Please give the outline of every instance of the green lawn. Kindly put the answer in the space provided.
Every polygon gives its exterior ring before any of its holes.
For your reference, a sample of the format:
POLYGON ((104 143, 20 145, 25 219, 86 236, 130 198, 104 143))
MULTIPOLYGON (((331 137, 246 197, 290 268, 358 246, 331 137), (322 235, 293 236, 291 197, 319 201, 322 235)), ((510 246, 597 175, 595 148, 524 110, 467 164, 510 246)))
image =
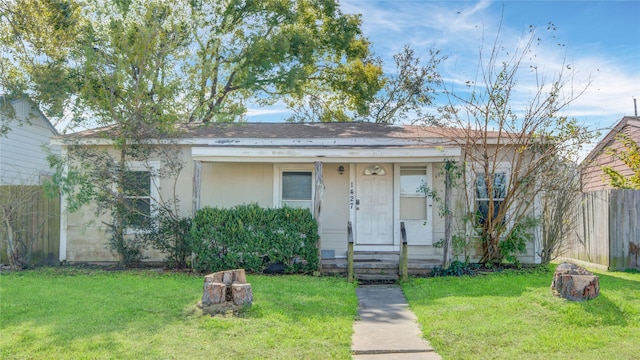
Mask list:
POLYGON ((640 359, 640 274, 620 272, 596 273, 600 281, 600 296, 593 300, 579 303, 567 301, 551 295, 550 288, 553 272, 537 272, 528 274, 500 273, 474 277, 412 279, 403 285, 404 292, 423 329, 424 336, 444 359, 632 359, 640 359))
MULTIPOLYGON (((242 318, 202 317, 195 305, 202 295, 203 276, 136 271, 109 272, 74 268, 45 268, 37 270, 0 274, 0 358, 5 359, 198 359, 221 358, 244 359, 350 359, 351 332, 358 306, 354 286, 339 278, 318 278, 302 276, 247 276, 254 293, 254 305, 242 318)), ((600 273, 601 293, 597 299, 581 303, 573 303, 552 296, 549 289, 552 273, 539 271, 532 273, 499 273, 474 277, 413 279, 402 285, 411 307, 418 317, 426 337, 445 359, 640 359, 640 273, 600 273)))
POLYGON ((352 325, 357 313, 357 301, 353 285, 347 283, 344 279, 297 276, 270 277, 266 276, 247 276, 254 293, 254 306, 241 318, 204 317, 195 305, 202 296, 203 277, 180 274, 164 274, 145 271, 108 272, 73 268, 47 268, 0 275, 0 359, 207 359, 218 358, 241 359, 350 359, 352 325))

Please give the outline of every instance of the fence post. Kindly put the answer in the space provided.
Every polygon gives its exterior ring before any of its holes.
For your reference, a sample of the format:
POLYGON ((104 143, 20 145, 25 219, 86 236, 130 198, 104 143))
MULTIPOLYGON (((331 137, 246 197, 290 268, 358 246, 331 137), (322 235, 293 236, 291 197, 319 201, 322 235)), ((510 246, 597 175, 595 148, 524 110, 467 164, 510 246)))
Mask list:
POLYGON ((408 281, 408 246, 405 226, 405 222, 401 222, 401 235, 402 241, 401 248, 400 269, 400 273, 402 281, 408 281))
POLYGON ((348 251, 347 249, 348 275, 347 273, 348 282, 351 283, 354 281, 354 245, 352 225, 351 221, 348 221, 348 251))

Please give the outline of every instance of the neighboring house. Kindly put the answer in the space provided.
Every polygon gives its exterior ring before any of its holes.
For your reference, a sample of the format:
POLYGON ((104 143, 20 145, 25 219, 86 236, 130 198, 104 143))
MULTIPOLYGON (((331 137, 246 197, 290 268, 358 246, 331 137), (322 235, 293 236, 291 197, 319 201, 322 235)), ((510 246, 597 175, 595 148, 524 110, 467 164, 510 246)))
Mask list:
MULTIPOLYGON (((3 119, 3 123, 8 123, 10 129, 6 136, 0 136, 0 185, 40 185, 42 176, 51 175, 45 152, 41 146, 50 144, 51 137, 59 134, 54 127, 33 102, 27 99, 19 99, 11 102, 13 109, 10 119, 3 119)), ((6 116, 1 112, 0 116, 6 116)))
POLYGON ((622 118, 588 155, 580 165, 581 187, 583 192, 576 203, 575 228, 572 232, 565 234, 566 245, 561 256, 574 260, 584 261, 592 265, 599 265, 611 270, 623 270, 629 268, 640 268, 640 190, 631 190, 613 189, 601 167, 611 167, 625 177, 632 175, 632 170, 620 160, 605 153, 608 148, 621 149, 622 145, 616 140, 616 136, 621 133, 627 134, 635 141, 640 143, 640 117, 627 116, 622 118))
MULTIPOLYGON (((52 174, 43 145, 50 145, 51 137, 59 135, 54 127, 33 101, 26 98, 10 101, 0 96, 0 104, 11 107, 0 112, 0 125, 8 126, 9 130, 5 135, 0 135, 0 191, 0 208, 4 208, 0 214, 0 218, 3 222, 0 226, 0 263, 8 263, 6 247, 8 242, 6 225, 10 222, 14 232, 14 239, 17 252, 31 264, 57 264, 59 251, 59 199, 46 197, 41 188, 42 180, 52 174)), ((56 152, 60 148, 53 147, 52 151, 56 152)))
POLYGON ((601 167, 607 166, 611 167, 625 177, 632 175, 632 171, 628 166, 618 159, 606 154, 606 148, 613 148, 618 149, 622 148, 621 144, 615 140, 617 134, 621 133, 625 133, 640 144, 640 117, 624 116, 612 129, 596 146, 587 156, 582 162, 580 167, 581 181, 581 189, 585 192, 612 188, 601 167))
MULTIPOLYGON (((409 258, 442 261, 442 250, 433 244, 444 237, 444 222, 438 211, 438 205, 416 189, 423 183, 443 194, 444 190, 442 167, 445 159, 460 159, 462 150, 445 136, 442 129, 417 126, 400 126, 365 123, 235 123, 231 124, 187 124, 182 126, 183 132, 177 142, 181 148, 185 166, 174 187, 184 215, 191 215, 193 209, 205 207, 230 207, 241 204, 256 203, 264 207, 294 206, 314 209, 314 202, 321 202, 319 222, 323 258, 345 258, 347 249, 347 222, 353 223, 355 251, 382 252, 398 252, 401 244, 400 224, 404 221, 409 247, 409 258), (325 187, 317 186, 319 180, 325 187)), ((62 219, 60 261, 76 262, 117 260, 108 249, 105 230, 96 220, 93 225, 86 225, 93 217, 91 211, 81 211, 74 213, 64 213, 62 219)), ((140 168, 131 168, 150 178, 144 182, 150 186, 141 196, 163 195, 166 199, 174 190, 173 182, 152 178, 141 164, 131 164, 140 168)), ((57 138, 55 142, 61 144, 77 140, 86 145, 108 145, 98 129, 57 138)), ((534 243, 528 245, 528 253, 520 257, 522 263, 536 262, 534 243)), ((162 158, 147 165, 156 168, 162 166, 162 158)))

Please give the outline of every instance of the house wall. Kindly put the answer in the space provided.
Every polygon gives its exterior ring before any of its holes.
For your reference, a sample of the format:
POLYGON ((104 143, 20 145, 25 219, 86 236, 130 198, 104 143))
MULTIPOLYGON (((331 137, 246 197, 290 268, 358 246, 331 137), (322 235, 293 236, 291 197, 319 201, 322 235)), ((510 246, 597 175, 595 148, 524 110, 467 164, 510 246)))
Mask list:
POLYGON ((40 175, 49 174, 49 166, 41 146, 49 144, 51 136, 56 134, 48 122, 30 101, 24 100, 13 101, 15 119, 10 122, 10 130, 6 137, 0 135, 0 185, 40 185, 40 175))
MULTIPOLYGON (((441 261, 443 254, 443 248, 432 246, 444 237, 445 228, 444 223, 444 219, 438 211, 440 205, 437 201, 431 200, 432 205, 425 208, 426 217, 432 224, 432 229, 431 233, 412 233, 411 228, 407 232, 408 256, 411 259, 416 259, 436 261, 441 261), (413 245, 417 242, 430 243, 430 245, 413 245), (430 238, 425 241, 424 237, 430 238)), ((442 174, 443 163, 433 163, 431 167, 431 171, 428 175, 428 183, 430 183, 430 188, 438 193, 441 199, 444 199, 445 186, 442 174)), ((411 212, 410 208, 415 207, 416 199, 412 199, 403 206, 401 206, 401 222, 404 217, 402 216, 404 212, 411 212)))
MULTIPOLYGON (((274 201, 274 182, 280 168, 296 168, 303 167, 311 169, 313 165, 260 163, 213 163, 203 163, 202 172, 201 206, 229 208, 237 205, 255 203, 263 207, 270 207, 279 206, 274 201)), ((346 255, 347 243, 348 200, 349 178, 348 165, 341 176, 338 172, 339 164, 323 164, 324 191, 321 214, 320 229, 322 248, 326 250, 334 250, 336 255, 346 255)))
MULTIPOLYGON (((452 191, 452 204, 454 211, 452 230, 453 235, 466 236, 469 243, 466 254, 462 251, 455 253, 456 249, 454 247, 454 259, 456 255, 460 261, 465 261, 465 254, 472 261, 479 261, 482 253, 479 242, 469 225, 464 219, 470 207, 474 207, 475 191, 474 184, 469 184, 470 193, 466 195, 464 185, 465 177, 455 180, 459 183, 452 191), (472 203, 467 203, 467 196, 472 203)), ((441 261, 443 254, 442 247, 424 246, 409 246, 410 258, 415 257, 441 261)), ((433 242, 435 243, 444 239, 445 225, 444 217, 440 214, 440 203, 434 201, 431 211, 433 215, 433 242)), ((432 183, 443 202, 445 189, 444 184, 444 163, 433 164, 433 174, 432 183)), ((526 243, 526 252, 517 256, 520 262, 530 264, 536 263, 536 237, 540 233, 532 229, 534 240, 526 243)), ((499 152, 502 165, 500 167, 510 171, 515 158, 513 154, 504 149, 499 152)), ((528 209, 528 216, 536 216, 535 204, 528 209)), ((474 168, 467 166, 468 176, 474 168)), ((495 148, 489 147, 489 153, 495 152, 495 148)))
MULTIPOLYGON (((593 155, 582 164, 581 171, 581 177, 582 191, 592 191, 606 189, 613 189, 606 178, 604 172, 600 169, 603 167, 610 167, 626 177, 633 175, 633 171, 628 166, 618 159, 616 159, 609 155, 605 154, 606 148, 611 148, 619 150, 624 148, 619 142, 614 139, 615 134, 609 134, 606 139, 601 151, 593 155)), ((622 128, 620 132, 627 134, 638 143, 640 143, 640 121, 628 121, 626 125, 622 128)))
MULTIPOLYGON (((242 204, 256 203, 265 207, 277 206, 274 186, 280 168, 304 166, 312 170, 313 164, 234 163, 228 162, 202 162, 201 179, 200 206, 222 207, 226 208, 242 204)), ((322 250, 333 250, 336 257, 345 257, 347 249, 347 223, 349 219, 349 209, 350 167, 348 163, 323 163, 324 188, 320 224, 322 250), (345 172, 339 175, 338 170, 339 165, 344 166, 345 172)), ((117 257, 108 249, 106 227, 102 222, 109 222, 109 217, 95 218, 93 208, 87 207, 73 214, 65 214, 66 218, 67 244, 64 256, 68 261, 79 262, 96 262, 117 261, 117 257)), ((194 162, 191 156, 191 146, 181 147, 184 168, 176 179, 161 179, 158 191, 162 198, 169 199, 175 195, 180 201, 180 214, 184 216, 192 216, 194 162)), ((442 249, 429 245, 415 245, 416 237, 429 237, 433 243, 444 238, 444 219, 439 213, 439 203, 433 202, 432 206, 427 207, 427 219, 433 223, 431 233, 427 234, 408 233, 410 259, 422 259, 438 261, 442 259, 442 249)), ((466 212, 464 187, 460 186, 454 189, 454 204, 457 222, 453 226, 462 229, 464 224, 461 220, 466 212)), ((433 163, 428 174, 433 189, 444 197, 443 163, 433 163)), ((528 244, 528 254, 521 257, 521 262, 534 263, 534 244, 528 244)), ((163 255, 153 251, 147 251, 145 255, 149 261, 162 261, 163 255)), ((400 212, 412 213, 411 208, 418 206, 409 201, 400 208, 400 212)), ((396 231, 400 231, 399 226, 395 226, 396 231)), ((464 256, 460 256, 460 260, 464 260, 464 256)))
MULTIPOLYGON (((67 246, 61 246, 61 260, 72 262, 113 262, 118 261, 117 255, 109 249, 109 236, 107 224, 112 221, 108 213, 99 217, 95 217, 96 209, 95 205, 88 205, 73 213, 62 210, 62 232, 67 246)), ((194 167, 189 146, 182 146, 180 150, 184 167, 177 177, 165 177, 160 179, 156 186, 158 198, 154 201, 169 200, 175 198, 179 199, 178 212, 181 216, 191 216, 192 212, 193 172, 194 167)), ((161 261, 165 257, 161 253, 152 249, 148 249, 143 254, 146 261, 161 261)), ((161 158, 153 158, 149 161, 158 161, 162 164, 161 158)), ((115 151, 111 155, 116 156, 115 151)))
POLYGON ((273 197, 273 177, 274 169, 273 164, 267 163, 202 163, 201 207, 209 206, 212 207, 229 208, 237 205, 255 203, 263 207, 273 207, 272 201, 273 197))
POLYGON ((347 248, 347 230, 349 218, 349 179, 350 177, 348 164, 328 164, 323 164, 323 175, 325 188, 323 195, 320 226, 321 244, 323 250, 334 250, 336 256, 346 256, 347 248), (346 169, 341 176, 338 172, 338 167, 341 165, 346 169))

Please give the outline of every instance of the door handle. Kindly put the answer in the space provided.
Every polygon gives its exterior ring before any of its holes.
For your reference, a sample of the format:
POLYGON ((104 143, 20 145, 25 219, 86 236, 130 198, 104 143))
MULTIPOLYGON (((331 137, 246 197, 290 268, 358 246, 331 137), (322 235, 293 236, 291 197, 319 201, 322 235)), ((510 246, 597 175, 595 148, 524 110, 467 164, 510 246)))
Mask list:
POLYGON ((360 205, 360 200, 358 199, 356 199, 356 205, 360 205))

